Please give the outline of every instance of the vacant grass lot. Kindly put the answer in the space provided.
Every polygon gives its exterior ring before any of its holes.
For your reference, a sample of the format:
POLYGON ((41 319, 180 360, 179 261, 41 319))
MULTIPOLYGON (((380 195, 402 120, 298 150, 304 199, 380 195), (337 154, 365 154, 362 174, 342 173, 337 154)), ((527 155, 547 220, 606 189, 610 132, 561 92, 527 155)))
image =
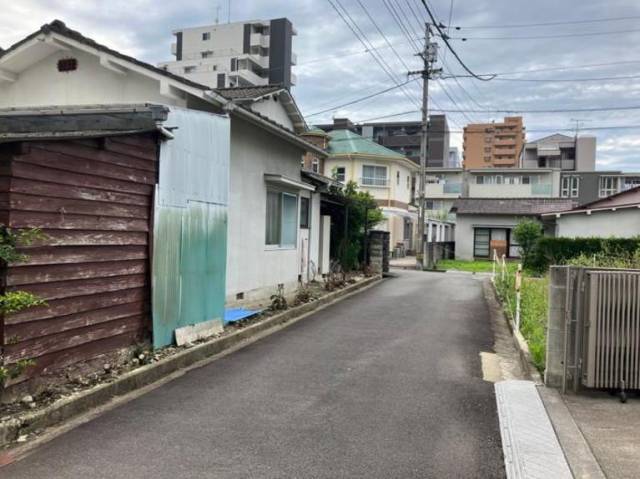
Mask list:
MULTIPOLYGON (((435 269, 440 270, 451 270, 471 272, 493 272, 493 262, 488 260, 439 260, 435 269)), ((517 268, 517 264, 513 262, 508 262, 507 265, 508 270, 513 271, 517 268)))

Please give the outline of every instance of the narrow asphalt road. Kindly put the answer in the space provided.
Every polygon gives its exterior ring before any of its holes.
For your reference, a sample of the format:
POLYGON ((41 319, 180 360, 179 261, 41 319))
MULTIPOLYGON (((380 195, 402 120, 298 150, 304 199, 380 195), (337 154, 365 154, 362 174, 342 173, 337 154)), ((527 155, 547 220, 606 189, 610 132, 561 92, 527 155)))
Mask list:
POLYGON ((328 308, 303 321, 169 383, 51 441, 23 460, 0 470, 1 479, 106 478, 480 478, 505 477, 493 385, 482 380, 479 352, 492 349, 492 332, 480 282, 469 276, 405 271, 375 287, 328 308))

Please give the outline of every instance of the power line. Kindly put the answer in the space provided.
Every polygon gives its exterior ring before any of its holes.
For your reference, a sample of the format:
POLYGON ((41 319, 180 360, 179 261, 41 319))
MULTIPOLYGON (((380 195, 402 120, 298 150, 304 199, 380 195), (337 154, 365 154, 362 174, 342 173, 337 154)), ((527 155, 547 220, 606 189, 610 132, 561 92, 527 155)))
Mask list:
MULTIPOLYGON (((336 5, 332 0, 327 0, 336 12, 360 42, 369 52, 379 66, 396 85, 400 84, 395 77, 389 70, 389 68, 381 57, 376 56, 376 50, 359 27, 353 20, 353 19, 342 5, 339 0, 335 0, 336 5), (353 27, 337 7, 336 4, 340 6, 348 17, 353 23, 353 27)), ((404 89, 403 92, 410 101, 415 103, 415 98, 412 98, 404 89)))
POLYGON ((401 32, 410 42, 415 53, 419 52, 420 48, 415 42, 412 38, 412 36, 405 27, 397 14, 396 10, 390 2, 390 0, 382 0, 385 7, 388 10, 394 21, 399 28, 401 32))
MULTIPOLYGON (((629 125, 617 125, 607 126, 585 127, 580 129, 581 132, 590 131, 614 131, 634 129, 640 130, 640 124, 631 124, 629 125)), ((544 128, 526 129, 526 133, 543 133, 554 132, 558 133, 565 132, 575 133, 575 128, 560 127, 562 128, 544 128)), ((456 129, 438 130, 430 129, 430 133, 435 133, 439 134, 444 133, 453 133, 470 135, 474 134, 485 135, 485 131, 468 131, 466 132, 462 129, 456 129)), ((354 122, 355 125, 361 125, 375 120, 400 116, 404 114, 415 113, 419 112, 419 110, 413 110, 415 111, 399 113, 394 115, 389 115, 382 117, 378 117, 371 119, 367 119, 354 122)), ((331 140, 332 142, 347 141, 353 141, 349 138, 341 139, 331 140)), ((406 123, 412 123, 419 124, 420 120, 407 120, 406 123)))
POLYGON ((419 31, 421 30, 422 26, 419 25, 418 32, 414 29, 414 26, 410 19, 410 16, 407 15, 404 10, 399 0, 389 0, 389 2, 394 1, 397 7, 397 10, 401 13, 405 20, 407 29, 408 31, 410 28, 410 33, 411 33, 416 36, 420 36, 419 31))
POLYGON ((473 109, 469 110, 457 109, 433 109, 433 111, 457 113, 504 113, 509 114, 526 113, 530 114, 545 113, 566 113, 589 112, 622 111, 627 111, 640 110, 640 105, 636 105, 632 106, 622 106, 604 107, 582 108, 549 109, 473 109))
POLYGON ((484 78, 476 74, 464 63, 455 50, 450 44, 447 36, 441 29, 439 25, 428 6, 425 0, 421 0, 421 1, 429 16, 433 24, 440 34, 440 36, 449 50, 454 56, 458 62, 464 69, 466 71, 475 78, 482 81, 489 81, 494 77, 484 78))
POLYGON ((398 85, 393 86, 379 91, 353 100, 324 110, 313 113, 309 115, 305 115, 306 118, 308 118, 322 114, 340 108, 358 103, 366 100, 383 94, 401 87, 417 80, 419 78, 414 78, 406 81, 398 85))
MULTIPOLYGON (((564 82, 581 82, 604 81, 611 81, 637 79, 640 78, 640 75, 617 76, 611 77, 595 77, 587 78, 553 79, 540 79, 518 78, 506 78, 497 74, 494 74, 494 80, 500 81, 519 82, 549 83, 564 82)), ((460 78, 470 78, 472 75, 455 75, 447 74, 441 78, 446 79, 455 77, 460 78)))
POLYGON ((535 35, 529 36, 502 36, 480 37, 448 37, 448 39, 465 41, 470 40, 523 40, 546 39, 571 38, 572 37, 584 37, 599 36, 614 35, 640 32, 640 29, 632 29, 628 30, 621 30, 601 32, 566 33, 566 34, 535 35))
MULTIPOLYGON (((369 40, 364 32, 343 5, 342 5, 340 0, 334 0, 342 9, 352 23, 355 28, 359 31, 364 41, 370 45, 377 55, 380 61, 378 62, 381 67, 386 71, 394 83, 399 84, 399 83, 395 78, 393 74, 393 70, 380 53, 374 48, 372 42, 369 40)), ((416 102, 417 100, 411 97, 403 87, 401 87, 403 92, 410 101, 416 102)))
POLYGON ((378 25, 378 24, 374 19, 367 9, 360 0, 356 0, 365 13, 371 22, 383 38, 386 44, 390 47, 392 51, 406 70, 409 71, 410 69, 406 64, 402 58, 395 49, 390 42, 387 37, 378 25))
POLYGON ((460 26, 454 27, 458 30, 463 29, 501 29, 524 28, 534 27, 555 26, 561 25, 584 24, 611 22, 640 19, 640 16, 627 16, 623 17, 615 17, 596 19, 573 20, 563 21, 557 21, 537 23, 526 23, 506 25, 502 24, 498 25, 486 25, 464 26, 460 26))
MULTIPOLYGON (((294 66, 303 66, 316 63, 323 62, 329 60, 349 57, 369 53, 370 50, 368 48, 364 50, 352 51, 347 51, 333 55, 326 56, 322 57, 314 58, 294 66)), ((396 46, 405 45, 409 43, 408 41, 404 41, 400 42, 394 42, 390 45, 396 46)), ((391 47, 388 45, 382 45, 374 48, 377 50, 385 49, 391 47)))
MULTIPOLYGON (((450 93, 444 85, 440 80, 437 80, 438 85, 442 88, 442 90, 449 99, 455 106, 459 106, 450 93)), ((468 115, 465 110, 460 109, 456 110, 461 113, 466 120, 470 123, 474 122, 468 115)), ((435 111, 432 107, 431 111, 435 111)))
POLYGON ((587 64, 567 66, 559 66, 555 67, 541 68, 527 70, 504 72, 493 73, 498 76, 504 75, 525 74, 541 72, 556 71, 570 70, 577 69, 584 69, 600 67, 614 66, 636 64, 640 63, 640 60, 632 60, 628 61, 622 61, 602 63, 587 64))

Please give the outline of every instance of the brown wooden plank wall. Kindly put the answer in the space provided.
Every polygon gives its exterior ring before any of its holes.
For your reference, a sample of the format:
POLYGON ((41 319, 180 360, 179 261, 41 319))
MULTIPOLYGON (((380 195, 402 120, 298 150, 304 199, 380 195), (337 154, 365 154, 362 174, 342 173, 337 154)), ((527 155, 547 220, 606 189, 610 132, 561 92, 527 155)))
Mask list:
POLYGON ((155 137, 150 134, 116 137, 99 140, 69 140, 23 143, 20 149, 13 145, 0 146, 0 218, 12 228, 41 228, 48 238, 24 250, 30 257, 26 263, 8 265, 4 277, 6 290, 29 290, 47 301, 47 306, 33 308, 4 317, 4 340, 6 361, 14 362, 22 358, 33 358, 37 363, 28 376, 59 368, 134 343, 150 333, 150 296, 149 251, 153 192, 157 176, 157 150, 155 137))

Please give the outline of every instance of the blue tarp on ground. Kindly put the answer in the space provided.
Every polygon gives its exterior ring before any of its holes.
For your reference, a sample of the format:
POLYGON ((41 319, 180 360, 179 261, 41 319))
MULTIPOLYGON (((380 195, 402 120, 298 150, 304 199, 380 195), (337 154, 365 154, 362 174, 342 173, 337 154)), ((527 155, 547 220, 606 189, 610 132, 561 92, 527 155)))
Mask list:
POLYGON ((250 317, 260 313, 263 310, 251 310, 243 308, 226 308, 224 314, 224 323, 225 325, 229 323, 239 321, 250 317))

